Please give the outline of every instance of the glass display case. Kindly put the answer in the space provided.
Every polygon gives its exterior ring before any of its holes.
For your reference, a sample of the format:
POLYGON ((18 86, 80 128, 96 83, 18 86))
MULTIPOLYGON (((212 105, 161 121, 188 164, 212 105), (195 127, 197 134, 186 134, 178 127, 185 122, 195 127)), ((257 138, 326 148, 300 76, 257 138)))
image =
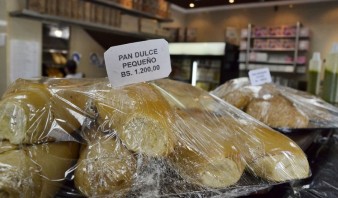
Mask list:
POLYGON ((216 42, 212 43, 169 43, 169 49, 171 57, 172 68, 172 72, 169 77, 172 79, 186 82, 206 90, 211 90, 218 86, 221 82, 222 69, 225 56, 225 48, 226 44, 222 42, 216 42))

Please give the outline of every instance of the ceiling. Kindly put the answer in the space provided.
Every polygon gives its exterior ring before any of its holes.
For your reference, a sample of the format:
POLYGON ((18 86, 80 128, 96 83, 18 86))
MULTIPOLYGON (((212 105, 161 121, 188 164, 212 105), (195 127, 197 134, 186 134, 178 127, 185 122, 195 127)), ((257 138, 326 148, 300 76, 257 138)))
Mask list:
POLYGON ((229 3, 229 0, 166 0, 169 2, 185 9, 193 9, 210 7, 215 6, 227 6, 242 5, 249 4, 266 3, 281 2, 286 0, 234 0, 234 3, 229 3), (190 3, 194 3, 195 7, 194 8, 190 8, 189 5, 190 3))

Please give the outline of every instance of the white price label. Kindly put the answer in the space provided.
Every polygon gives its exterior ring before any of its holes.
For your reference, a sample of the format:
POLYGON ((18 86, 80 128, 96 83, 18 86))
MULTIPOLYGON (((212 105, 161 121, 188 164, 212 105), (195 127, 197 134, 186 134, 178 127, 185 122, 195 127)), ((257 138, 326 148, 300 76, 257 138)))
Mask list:
POLYGON ((272 80, 270 72, 268 68, 262 68, 260 69, 250 70, 249 73, 249 78, 252 86, 262 85, 263 84, 272 82, 272 80))
POLYGON ((169 49, 167 40, 162 39, 154 39, 156 40, 151 40, 116 46, 110 48, 104 53, 104 57, 108 75, 109 80, 113 87, 117 87, 135 83, 153 80, 168 77, 171 72, 171 67, 169 49))

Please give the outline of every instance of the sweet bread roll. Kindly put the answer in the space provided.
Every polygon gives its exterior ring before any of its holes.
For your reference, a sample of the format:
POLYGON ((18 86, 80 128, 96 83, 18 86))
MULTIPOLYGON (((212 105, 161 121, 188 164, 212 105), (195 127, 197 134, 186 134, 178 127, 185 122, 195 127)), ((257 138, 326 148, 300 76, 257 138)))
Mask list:
POLYGON ((272 127, 277 128, 304 128, 308 126, 309 120, 306 115, 301 112, 289 101, 280 95, 276 95, 268 99, 253 99, 246 108, 245 112, 258 120, 272 127))
POLYGON ((249 104, 253 97, 253 94, 247 91, 242 91, 236 90, 238 91, 232 91, 228 93, 224 96, 223 95, 222 99, 234 106, 238 108, 239 109, 243 109, 249 104))
POLYGON ((11 150, 0 154, 0 197, 33 197, 31 198, 40 197, 52 197, 58 191, 62 184, 62 180, 63 180, 67 171, 78 157, 78 143, 64 142, 62 143, 55 143, 30 146, 25 147, 19 150, 11 150))
POLYGON ((0 154, 5 152, 8 151, 18 149, 18 147, 20 146, 11 144, 7 141, 0 141, 0 154))
POLYGON ((83 123, 86 118, 95 118, 95 113, 92 96, 88 92, 74 89, 65 89, 59 91, 55 93, 51 99, 52 106, 51 110, 55 120, 61 128, 65 130, 66 132, 71 133, 80 129, 83 123))
POLYGON ((98 94, 98 98, 101 98, 96 103, 98 113, 102 126, 107 126, 111 129, 115 129, 119 137, 129 150, 139 153, 143 153, 149 156, 164 156, 172 152, 176 140, 171 126, 174 124, 174 118, 172 109, 163 96, 154 88, 149 84, 141 83, 116 89, 112 89, 108 92, 101 94, 103 95, 98 94))
POLYGON ((240 136, 236 136, 237 140, 237 144, 240 148, 241 153, 245 160, 247 165, 246 168, 256 175, 267 180, 279 182, 297 179, 302 179, 308 177, 310 173, 307 157, 297 144, 285 136, 267 127, 254 125, 250 126, 241 126, 242 131, 248 131, 245 133, 241 133, 240 136))
POLYGON ((11 144, 34 143, 50 140, 47 136, 53 120, 50 110, 50 101, 51 95, 47 88, 44 84, 40 84, 28 83, 24 90, 20 85, 18 89, 13 89, 13 91, 4 95, 2 101, 0 101, 0 139, 8 140, 11 144))
POLYGON ((190 84, 172 80, 168 79, 162 79, 154 81, 156 88, 160 91, 170 104, 170 105, 179 109, 208 109, 212 107, 208 106, 214 102, 214 101, 210 95, 205 91, 199 88, 195 87, 194 87, 190 84))
POLYGON ((205 187, 218 188, 223 188, 235 184, 240 179, 245 167, 243 163, 239 152, 233 143, 228 140, 223 134, 222 130, 226 130, 223 125, 215 120, 211 119, 212 115, 208 115, 208 112, 198 111, 179 111, 178 124, 178 130, 179 143, 176 147, 174 152, 169 157, 170 160, 182 177, 191 182, 205 187))
POLYGON ((74 179, 75 185, 85 196, 92 197, 101 196, 120 197, 126 193, 131 186, 136 169, 136 161, 132 153, 125 148, 123 144, 110 134, 103 136, 97 134, 97 138, 96 141, 82 147, 79 160, 78 161, 74 179))

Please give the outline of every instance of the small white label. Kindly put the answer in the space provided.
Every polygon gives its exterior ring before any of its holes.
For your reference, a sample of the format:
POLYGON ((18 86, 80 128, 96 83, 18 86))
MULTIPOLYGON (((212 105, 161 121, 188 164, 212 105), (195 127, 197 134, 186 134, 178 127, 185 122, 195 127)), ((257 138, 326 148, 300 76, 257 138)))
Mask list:
POLYGON ((113 87, 117 87, 135 83, 153 80, 168 77, 171 72, 171 67, 169 49, 167 40, 162 39, 154 39, 156 40, 151 40, 116 46, 110 48, 104 53, 104 57, 108 75, 109 80, 113 87))
POLYGON ((6 40, 6 34, 4 33, 0 33, 0 47, 5 46, 6 40))
POLYGON ((263 84, 272 82, 272 80, 270 72, 268 68, 262 68, 260 69, 250 70, 249 73, 249 78, 252 86, 262 85, 263 84))

